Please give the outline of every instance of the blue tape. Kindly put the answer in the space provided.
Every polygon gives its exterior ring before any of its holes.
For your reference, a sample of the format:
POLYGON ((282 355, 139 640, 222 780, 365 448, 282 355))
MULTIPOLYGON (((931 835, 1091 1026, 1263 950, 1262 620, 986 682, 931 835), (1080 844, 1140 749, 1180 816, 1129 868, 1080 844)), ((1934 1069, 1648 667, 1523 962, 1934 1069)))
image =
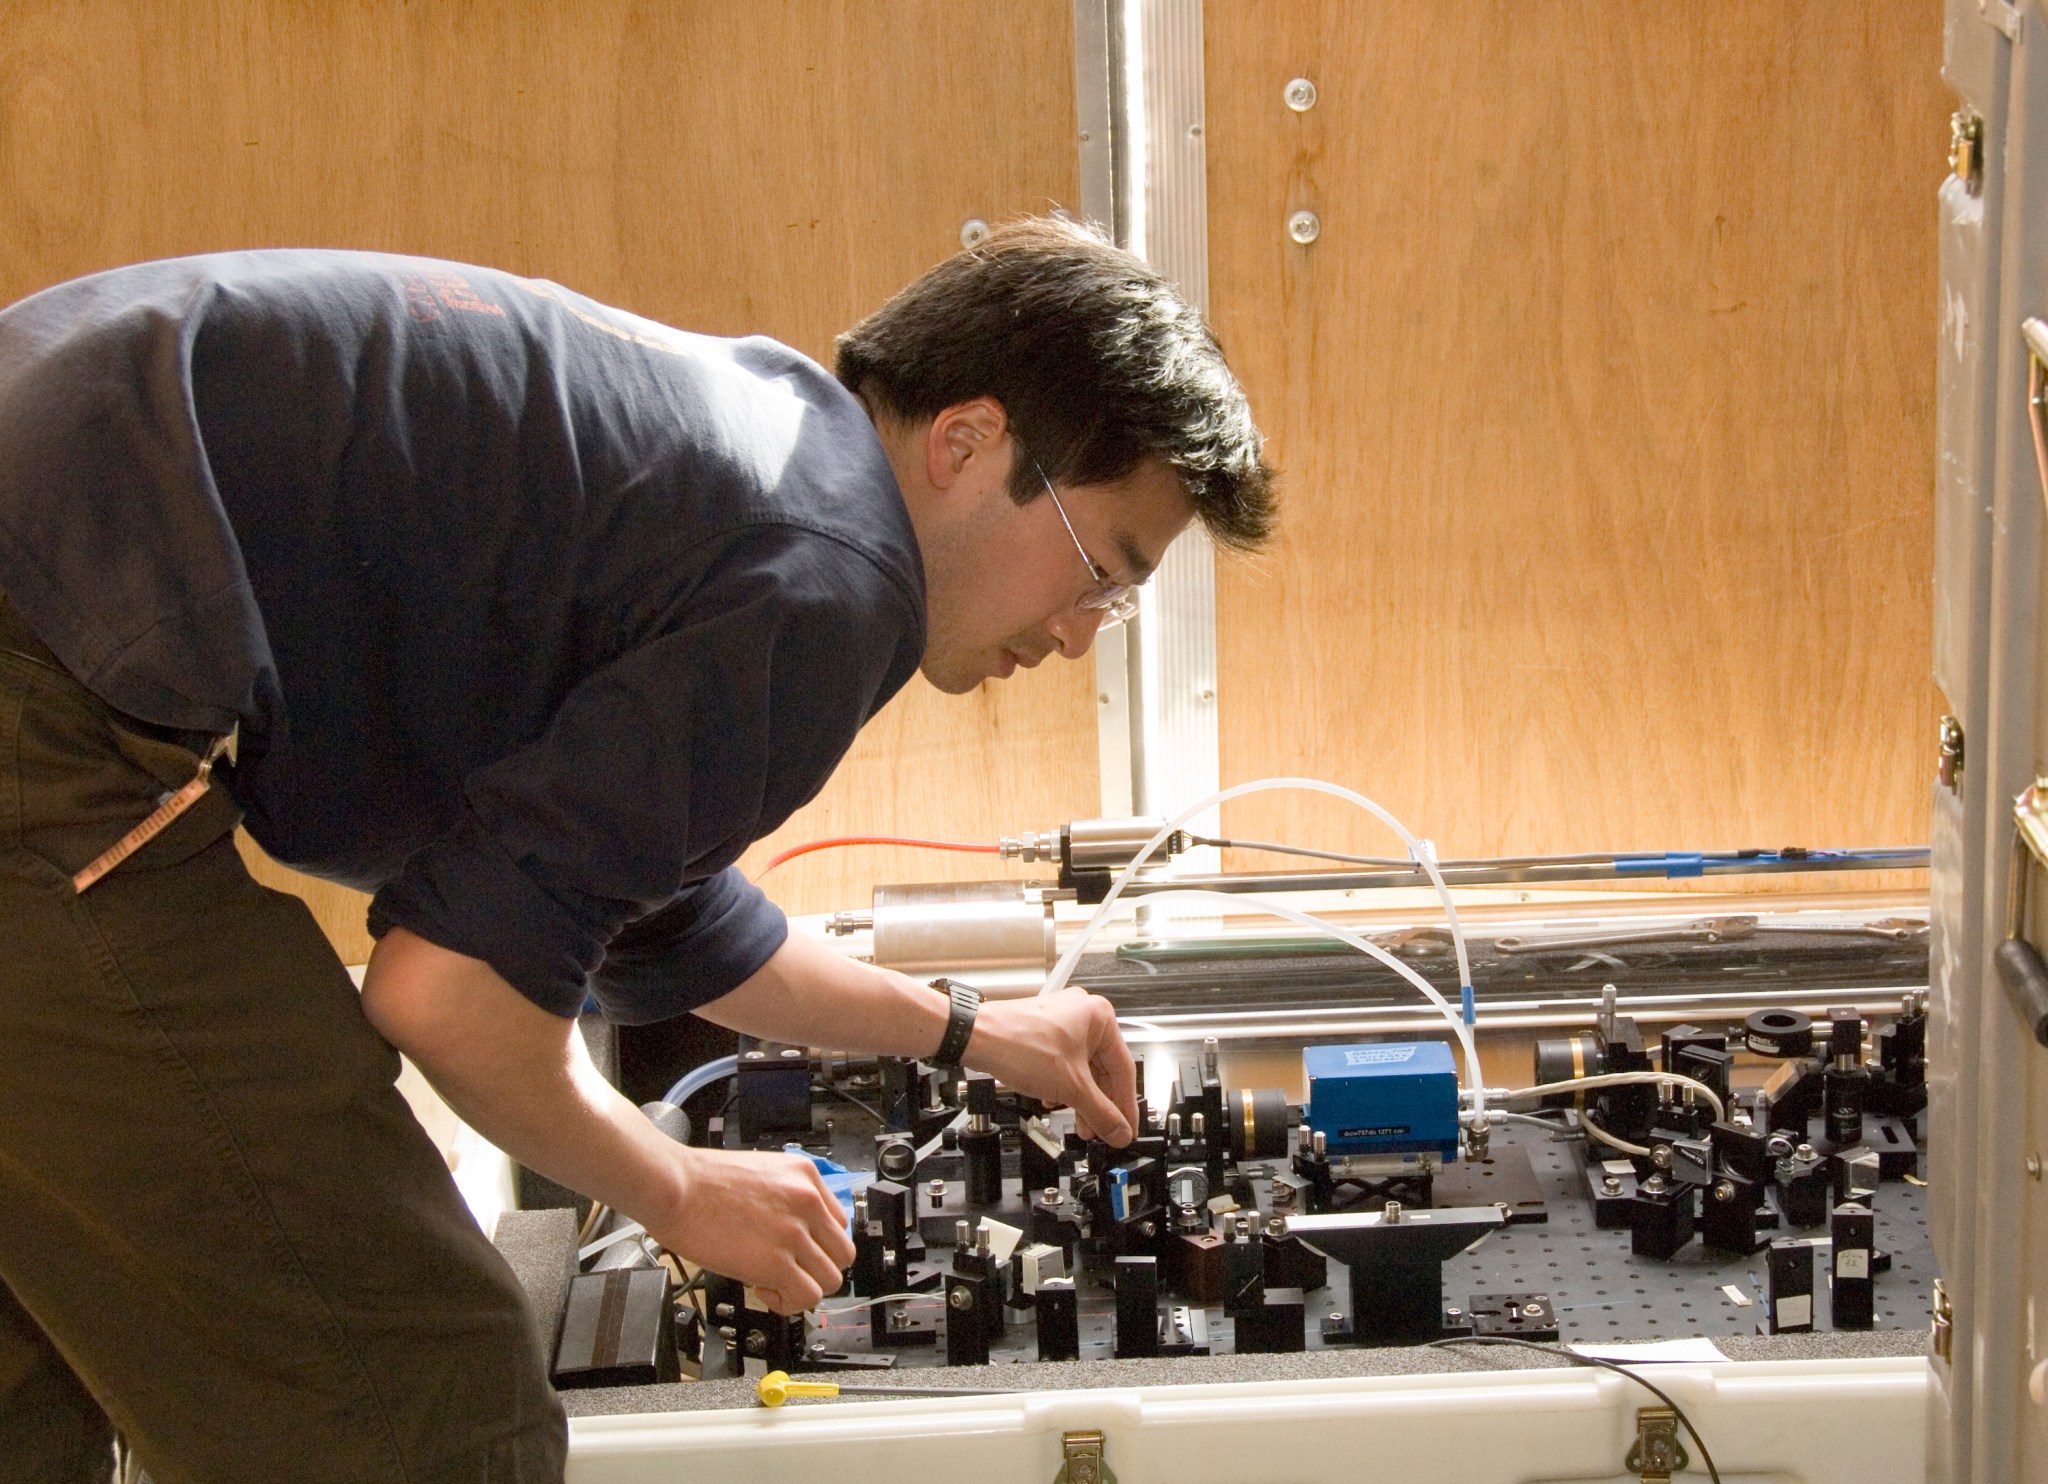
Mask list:
POLYGON ((1476 996, 1473 986, 1469 984, 1460 985, 1462 1017, 1464 1023, 1469 1026, 1476 1025, 1476 996))
POLYGON ((1617 874, 1657 875, 1677 879, 1704 876, 1705 853, 1668 852, 1663 854, 1619 856, 1615 858, 1617 874))

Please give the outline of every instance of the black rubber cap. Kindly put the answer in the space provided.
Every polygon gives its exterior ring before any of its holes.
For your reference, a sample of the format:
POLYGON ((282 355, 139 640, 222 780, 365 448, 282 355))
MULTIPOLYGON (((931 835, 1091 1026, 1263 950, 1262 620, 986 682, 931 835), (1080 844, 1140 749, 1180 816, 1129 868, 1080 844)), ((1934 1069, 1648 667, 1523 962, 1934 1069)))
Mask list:
POLYGON ((1802 1012, 1786 1009, 1764 1009, 1752 1013, 1745 1019, 1744 1043, 1750 1051, 1767 1056, 1787 1058, 1809 1055, 1813 1046, 1813 1024, 1811 1018, 1802 1012))

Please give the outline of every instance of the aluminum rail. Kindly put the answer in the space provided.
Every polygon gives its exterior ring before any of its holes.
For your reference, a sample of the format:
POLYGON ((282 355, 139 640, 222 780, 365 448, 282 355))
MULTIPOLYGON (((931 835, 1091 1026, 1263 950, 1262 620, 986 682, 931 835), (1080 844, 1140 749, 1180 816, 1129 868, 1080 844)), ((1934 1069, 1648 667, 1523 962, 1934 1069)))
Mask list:
MULTIPOLYGON (((1238 873, 1172 876, 1139 874, 1125 888, 1128 896, 1191 888, 1241 894, 1277 891, 1339 891, 1430 886, 1429 876, 1419 868, 1392 870, 1373 869, 1314 873, 1238 873)), ((1447 862, 1440 867, 1445 882, 1452 886, 1670 879, 1669 869, 1649 863, 1660 856, 1600 863, 1467 867, 1447 862)), ((1820 857, 1788 860, 1780 858, 1709 860, 1687 863, 1679 878, 1701 876, 1783 874, 1816 872, 1925 869, 1929 852, 1921 850, 1883 859, 1820 857)))

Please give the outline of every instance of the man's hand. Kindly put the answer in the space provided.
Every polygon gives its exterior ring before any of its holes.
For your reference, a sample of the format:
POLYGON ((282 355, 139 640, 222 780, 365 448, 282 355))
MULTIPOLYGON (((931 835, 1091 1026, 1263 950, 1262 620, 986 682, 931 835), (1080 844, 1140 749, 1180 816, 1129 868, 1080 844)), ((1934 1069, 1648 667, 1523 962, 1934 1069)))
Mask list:
POLYGON ((809 1159, 795 1155, 742 1153, 676 1146, 686 1158, 683 1191, 671 1217, 649 1225, 650 1233, 670 1250, 703 1267, 752 1286, 773 1311, 789 1315, 812 1307, 841 1286, 842 1273, 854 1260, 854 1248, 846 1232, 844 1213, 809 1159))
POLYGON ((1132 1140, 1136 1123, 1136 1068, 1108 1001, 1077 989, 1026 998, 984 1001, 964 1058, 971 1068, 992 1074, 1009 1087, 1047 1102, 1073 1107, 1080 1133, 1121 1147, 1132 1140))

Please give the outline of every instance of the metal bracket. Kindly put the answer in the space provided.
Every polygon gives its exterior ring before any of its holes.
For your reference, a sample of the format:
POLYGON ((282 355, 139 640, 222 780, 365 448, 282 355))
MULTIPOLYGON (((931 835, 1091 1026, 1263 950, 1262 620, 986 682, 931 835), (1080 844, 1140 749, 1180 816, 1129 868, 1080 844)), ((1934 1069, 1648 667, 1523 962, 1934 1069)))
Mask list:
POLYGON ((2006 940, 1994 951, 1994 961, 2009 998, 2039 1045, 2048 1047, 2048 964, 2026 936, 2029 875, 2036 864, 2048 866, 2048 779, 2041 779, 2021 793, 2014 803, 2015 830, 2009 870, 2006 940))
POLYGON ((2006 0, 1978 0, 1977 8, 1982 18, 2010 40, 2017 42, 2022 22, 2020 7, 2006 0))
POLYGON ((1624 1462, 1624 1470, 1635 1475, 1645 1484, 1669 1484, 1673 1474, 1689 1467, 1689 1459, 1680 1443, 1677 1414, 1672 1408, 1640 1408, 1637 1413, 1638 1435, 1624 1462))
POLYGON ((1065 1461, 1055 1477, 1054 1484, 1116 1484, 1116 1478, 1104 1461, 1104 1437, 1100 1431, 1076 1431, 1063 1434, 1062 1442, 1065 1461))

